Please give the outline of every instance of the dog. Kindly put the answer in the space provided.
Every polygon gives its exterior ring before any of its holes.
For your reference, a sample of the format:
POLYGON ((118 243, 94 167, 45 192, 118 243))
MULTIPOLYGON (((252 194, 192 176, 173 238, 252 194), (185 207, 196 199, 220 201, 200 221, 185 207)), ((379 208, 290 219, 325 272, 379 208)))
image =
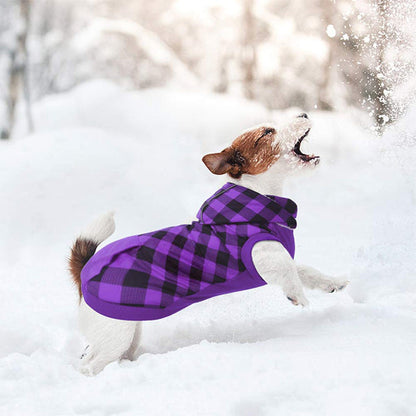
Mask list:
POLYGON ((318 289, 330 293, 344 289, 350 282, 325 275, 313 268, 295 264, 293 230, 296 226, 296 203, 280 196, 285 179, 291 175, 316 168, 320 161, 320 156, 304 154, 301 150, 301 143, 310 133, 311 123, 307 114, 303 113, 284 126, 262 125, 243 132, 222 152, 205 155, 202 161, 214 175, 227 175, 228 183, 204 203, 194 223, 120 240, 95 253, 98 246, 115 231, 113 212, 103 215, 81 233, 73 245, 69 261, 69 268, 79 293, 79 327, 89 344, 81 356, 79 370, 86 375, 95 375, 111 362, 124 358, 134 361, 139 356, 142 321, 161 318, 209 297, 268 284, 279 284, 286 297, 295 305, 308 306, 303 288, 318 289), (181 268, 181 260, 187 268, 185 273, 181 268), (164 275, 172 277, 168 282, 164 275))

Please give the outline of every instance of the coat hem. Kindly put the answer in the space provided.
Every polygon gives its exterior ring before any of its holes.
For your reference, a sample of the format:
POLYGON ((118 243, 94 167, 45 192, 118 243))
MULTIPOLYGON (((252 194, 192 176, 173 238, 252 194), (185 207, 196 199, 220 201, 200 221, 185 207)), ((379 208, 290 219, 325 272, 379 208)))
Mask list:
POLYGON ((261 241, 276 241, 280 243, 282 242, 278 238, 268 233, 260 233, 254 235, 248 239, 241 249, 241 258, 247 270, 253 278, 258 279, 267 284, 258 272, 254 264, 252 256, 252 250, 255 244, 261 241))
POLYGON ((195 303, 198 303, 213 297, 235 292, 252 289, 265 285, 267 283, 258 275, 253 277, 253 273, 246 270, 245 272, 236 274, 232 279, 222 283, 211 284, 195 294, 181 298, 165 308, 149 308, 145 306, 124 305, 105 301, 88 292, 88 280, 83 287, 83 294, 85 302, 94 310, 103 315, 114 319, 135 321, 158 320, 173 314, 195 303))

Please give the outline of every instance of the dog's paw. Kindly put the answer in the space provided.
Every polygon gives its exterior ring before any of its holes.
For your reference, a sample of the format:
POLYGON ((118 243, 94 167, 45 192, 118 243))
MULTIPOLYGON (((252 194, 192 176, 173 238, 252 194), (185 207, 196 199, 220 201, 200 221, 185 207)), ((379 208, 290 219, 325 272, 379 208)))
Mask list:
POLYGON ((101 360, 94 359, 92 359, 87 362, 83 361, 85 360, 80 360, 77 370, 83 375, 91 377, 96 375, 100 372, 101 372, 105 365, 104 366, 101 360))
POLYGON ((292 294, 290 295, 286 295, 287 299, 291 301, 295 306, 301 305, 303 307, 307 307, 309 304, 309 302, 303 294, 298 295, 294 295, 292 294))
POLYGON ((91 377, 95 375, 94 369, 89 365, 80 365, 82 366, 78 367, 78 371, 82 374, 86 376, 91 377))
POLYGON ((331 281, 325 286, 324 291, 329 292, 327 293, 332 293, 343 290, 346 286, 350 283, 349 280, 334 280, 332 281, 331 281))
POLYGON ((78 371, 82 374, 86 376, 94 376, 95 374, 93 368, 90 364, 94 357, 93 350, 90 345, 87 345, 84 350, 84 351, 80 357, 78 368, 78 371))
POLYGON ((80 359, 80 360, 84 360, 88 358, 91 354, 91 350, 90 345, 87 345, 85 348, 83 353, 81 354, 80 359))

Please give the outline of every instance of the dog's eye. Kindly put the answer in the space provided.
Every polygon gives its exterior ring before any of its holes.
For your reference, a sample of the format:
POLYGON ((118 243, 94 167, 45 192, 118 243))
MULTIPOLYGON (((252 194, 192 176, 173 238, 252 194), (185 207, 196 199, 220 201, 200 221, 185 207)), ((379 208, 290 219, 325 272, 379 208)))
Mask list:
POLYGON ((271 128, 266 128, 261 136, 257 139, 256 140, 254 144, 254 147, 256 147, 261 139, 267 135, 275 133, 275 129, 271 128))

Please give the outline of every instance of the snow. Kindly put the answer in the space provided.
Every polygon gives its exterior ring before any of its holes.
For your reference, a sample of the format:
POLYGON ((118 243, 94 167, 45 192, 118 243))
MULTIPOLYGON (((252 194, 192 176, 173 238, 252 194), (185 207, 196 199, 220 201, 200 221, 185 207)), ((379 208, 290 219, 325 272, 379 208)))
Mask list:
POLYGON ((74 367, 85 344, 78 333, 76 319, 76 294, 66 271, 66 257, 75 235, 98 214, 115 209, 117 231, 108 241, 192 220, 203 200, 222 184, 223 178, 212 176, 199 160, 207 152, 221 150, 239 131, 263 121, 284 119, 297 111, 271 114, 255 103, 212 94, 169 90, 124 91, 104 81, 94 81, 61 95, 47 97, 35 107, 36 134, 26 136, 23 123, 18 126, 16 140, 0 143, 0 216, 0 291, 2 324, 0 328, 0 414, 11 415, 236 415, 241 416, 262 415, 410 415, 416 413, 416 305, 415 252, 416 246, 414 164, 415 150, 414 109, 382 138, 373 138, 348 114, 311 112, 314 125, 304 151, 321 155, 321 164, 314 175, 289 180, 285 194, 299 204, 299 227, 296 233, 298 262, 309 264, 329 274, 348 276, 352 283, 346 291, 330 295, 308 290, 309 309, 298 309, 285 299, 278 288, 267 286, 206 301, 159 321, 144 323, 143 353, 136 362, 112 363, 93 379, 79 374, 74 367))
POLYGON ((326 32, 327 36, 330 38, 334 38, 336 35, 336 31, 335 27, 331 24, 329 25, 327 25, 326 32))
POLYGON ((116 20, 112 19, 96 18, 93 23, 86 30, 81 32, 76 39, 75 42, 80 50, 86 52, 91 45, 87 44, 98 41, 103 32, 112 32, 130 36, 134 39, 138 47, 143 49, 149 58, 160 65, 171 66, 175 78, 171 80, 172 84, 190 88, 194 87, 198 85, 198 80, 193 72, 183 63, 169 46, 165 43, 154 33, 148 30, 131 20, 116 20), (85 41, 89 38, 89 42, 85 41))

